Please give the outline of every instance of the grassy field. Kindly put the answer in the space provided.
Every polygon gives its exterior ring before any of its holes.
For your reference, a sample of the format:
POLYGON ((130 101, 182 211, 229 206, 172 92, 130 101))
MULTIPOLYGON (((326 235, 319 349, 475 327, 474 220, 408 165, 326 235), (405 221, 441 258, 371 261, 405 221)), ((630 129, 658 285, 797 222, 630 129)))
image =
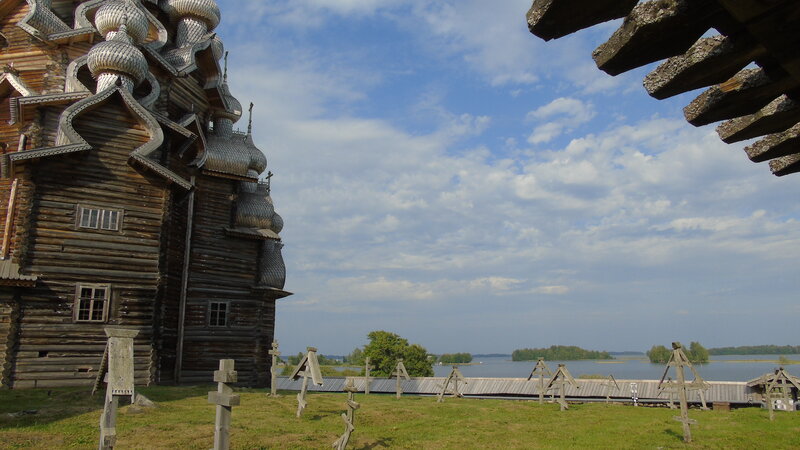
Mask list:
MULTIPOLYGON (((437 405, 435 398, 406 396, 398 401, 393 396, 356 394, 356 399, 361 405, 355 416, 356 427, 349 449, 403 448, 457 449, 470 448, 794 448, 800 448, 800 413, 776 413, 776 421, 770 422, 766 411, 754 407, 729 412, 692 410, 689 415, 700 422, 693 429, 694 443, 682 443, 681 424, 671 419, 678 413, 666 408, 633 407, 628 405, 576 404, 563 413, 555 404, 540 405, 535 401, 451 399, 437 405)), ((102 395, 90 399, 85 389, 60 389, 56 390, 0 391, 0 448, 96 448, 102 395), (25 410, 37 410, 35 414, 19 414, 25 410)), ((296 404, 295 393, 288 393, 278 398, 267 398, 264 390, 241 390, 241 406, 233 408, 232 448, 248 449, 271 448, 329 448, 343 431, 344 394, 309 394, 309 405, 301 419, 295 417, 296 404)), ((138 448, 209 449, 213 441, 214 406, 207 403, 206 394, 212 386, 194 387, 151 387, 138 390, 158 404, 158 408, 131 415, 129 405, 121 409, 117 425, 119 449, 138 448)))

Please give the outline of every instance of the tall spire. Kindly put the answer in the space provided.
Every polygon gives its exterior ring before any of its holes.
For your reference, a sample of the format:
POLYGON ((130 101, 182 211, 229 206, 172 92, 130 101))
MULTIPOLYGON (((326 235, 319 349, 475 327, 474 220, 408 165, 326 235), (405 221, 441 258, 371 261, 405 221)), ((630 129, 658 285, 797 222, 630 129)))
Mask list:
POLYGON ((247 132, 248 136, 252 136, 252 113, 254 105, 253 101, 250 103, 249 112, 249 117, 248 130, 247 132))
POLYGON ((230 53, 226 51, 224 55, 224 68, 223 83, 227 83, 228 69, 228 53, 230 53))

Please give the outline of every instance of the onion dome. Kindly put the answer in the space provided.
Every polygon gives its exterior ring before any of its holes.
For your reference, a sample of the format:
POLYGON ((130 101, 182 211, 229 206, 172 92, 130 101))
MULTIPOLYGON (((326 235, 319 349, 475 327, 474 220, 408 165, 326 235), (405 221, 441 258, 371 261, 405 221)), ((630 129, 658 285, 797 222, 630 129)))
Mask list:
POLYGON ((223 54, 225 59, 224 66, 223 82, 220 86, 221 97, 226 108, 222 109, 217 109, 214 113, 215 119, 229 119, 231 124, 236 122, 241 118, 242 112, 242 105, 231 93, 227 81, 227 63, 228 53, 223 54))
POLYGON ((268 240, 262 243, 259 268, 258 281, 258 286, 280 289, 284 288, 286 276, 286 270, 281 251, 283 246, 280 242, 268 240))
POLYGON ((221 20, 220 11, 214 0, 161 0, 160 5, 162 9, 168 14, 173 22, 177 22, 177 31, 175 39, 176 46, 180 48, 202 41, 206 34, 217 26, 221 20))
POLYGON ((89 50, 87 64, 91 73, 98 81, 98 92, 110 87, 119 75, 122 79, 123 85, 132 89, 144 80, 149 70, 148 62, 140 50, 134 46, 130 37, 127 33, 127 26, 123 23, 111 40, 99 43, 89 50))
POLYGON ((211 40, 211 45, 212 53, 215 59, 215 60, 219 61, 226 54, 224 50, 224 43, 218 35, 214 35, 214 36, 211 40))
POLYGON ((252 116, 253 102, 250 105, 250 115, 247 134, 245 138, 244 144, 250 155, 250 163, 248 167, 249 169, 254 171, 258 174, 262 173, 267 168, 267 159, 263 152, 255 146, 252 136, 252 116))
POLYGON ((172 21, 177 21, 183 18, 194 18, 203 21, 207 27, 207 31, 211 31, 219 25, 221 18, 221 14, 215 0, 161 0, 161 7, 169 16, 172 21))
POLYGON ((239 176, 244 177, 248 176, 250 161, 250 154, 243 145, 241 136, 225 136, 223 129, 224 125, 230 124, 230 121, 226 119, 215 121, 215 126, 214 133, 207 138, 207 158, 203 167, 208 170, 214 172, 239 176))
POLYGON ((132 38, 135 43, 139 44, 143 42, 147 36, 149 28, 149 22, 143 11, 139 7, 132 5, 126 0, 113 0, 105 2, 97 11, 94 20, 95 26, 100 33, 107 40, 113 39, 113 35, 109 36, 109 33, 116 33, 124 22, 127 27, 127 33, 132 38))
POLYGON ((271 229, 272 225, 272 218, 275 213, 273 204, 269 196, 267 184, 263 184, 248 182, 241 182, 239 185, 239 193, 236 210, 235 223, 237 227, 253 228, 258 229, 271 229))

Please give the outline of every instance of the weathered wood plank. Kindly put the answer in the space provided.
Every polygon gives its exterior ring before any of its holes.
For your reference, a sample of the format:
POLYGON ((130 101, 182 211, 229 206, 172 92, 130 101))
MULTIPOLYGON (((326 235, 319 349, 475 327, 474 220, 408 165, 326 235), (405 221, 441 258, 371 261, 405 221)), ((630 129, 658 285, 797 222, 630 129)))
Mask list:
POLYGON ((715 122, 751 114, 755 112, 777 98, 783 93, 790 89, 800 86, 800 80, 796 80, 781 70, 775 68, 770 72, 778 77, 771 76, 763 69, 744 69, 724 83, 712 87, 699 96, 684 108, 684 115, 689 122, 696 126, 706 125, 715 122))
POLYGON ((682 93, 723 82, 733 76, 755 59, 765 54, 767 50, 746 35, 735 38, 718 35, 698 40, 685 54, 671 58, 645 77, 644 86, 650 95, 658 99, 664 99, 682 93))
POLYGON ((652 62, 684 53, 712 26, 711 18, 724 12, 714 0, 667 0, 665 1, 649 1, 636 5, 620 27, 607 42, 599 46, 593 53, 593 57, 599 68, 611 75, 616 75, 652 62))
POLYGON ((750 159, 755 162, 761 162, 772 159, 791 155, 796 153, 800 153, 800 124, 798 124, 783 132, 770 135, 752 145, 745 147, 745 151, 750 159))
POLYGON ((607 21, 625 17, 633 8, 639 0, 535 0, 527 14, 527 19, 530 32, 539 37, 546 40, 562 37, 575 32, 607 21))
POLYGON ((792 155, 778 158, 770 161, 770 168, 775 176, 783 176, 800 172, 800 153, 792 155))
POLYGON ((800 105, 786 95, 782 95, 754 114, 741 117, 725 122, 717 127, 717 132, 722 140, 728 144, 783 131, 787 129, 800 121, 800 105))

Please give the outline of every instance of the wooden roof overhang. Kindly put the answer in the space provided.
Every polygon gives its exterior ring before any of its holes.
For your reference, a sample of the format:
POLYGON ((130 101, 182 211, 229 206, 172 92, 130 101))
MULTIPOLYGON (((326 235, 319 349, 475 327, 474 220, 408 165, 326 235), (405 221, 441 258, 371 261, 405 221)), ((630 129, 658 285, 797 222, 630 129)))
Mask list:
POLYGON ((185 190, 189 190, 193 187, 192 183, 150 158, 149 156, 161 146, 164 140, 164 134, 161 124, 165 124, 168 128, 190 138, 193 133, 164 117, 157 118, 145 108, 128 92, 123 88, 115 86, 97 94, 89 96, 67 107, 62 114, 59 120, 59 138, 56 142, 62 145, 15 152, 8 156, 12 164, 19 164, 45 157, 49 157, 92 150, 92 146, 73 128, 73 120, 82 114, 86 113, 108 101, 117 94, 122 102, 131 113, 139 119, 152 138, 143 145, 133 150, 130 156, 130 162, 144 167, 164 178, 168 181, 185 190))
POLYGON ((253 286, 252 289, 263 293, 277 300, 278 299, 284 298, 295 294, 291 292, 267 286, 253 286))
POLYGON ((800 391, 800 379, 790 374, 782 367, 781 367, 772 373, 768 373, 757 378, 747 381, 747 387, 755 388, 763 390, 770 386, 782 385, 783 386, 791 386, 800 391))
POLYGON ((527 15, 530 32, 545 40, 555 39, 610 20, 624 18, 619 29, 592 53, 599 68, 612 76, 664 59, 669 58, 645 78, 644 85, 651 97, 662 99, 704 87, 709 88, 684 108, 684 115, 692 125, 700 126, 722 121, 716 130, 724 142, 731 143, 764 136, 761 140, 745 148, 746 155, 754 162, 770 161, 771 171, 778 176, 800 172, 800 42, 800 2, 795 0, 591 0, 535 0, 527 15), (703 37, 713 27, 720 35, 703 37))

